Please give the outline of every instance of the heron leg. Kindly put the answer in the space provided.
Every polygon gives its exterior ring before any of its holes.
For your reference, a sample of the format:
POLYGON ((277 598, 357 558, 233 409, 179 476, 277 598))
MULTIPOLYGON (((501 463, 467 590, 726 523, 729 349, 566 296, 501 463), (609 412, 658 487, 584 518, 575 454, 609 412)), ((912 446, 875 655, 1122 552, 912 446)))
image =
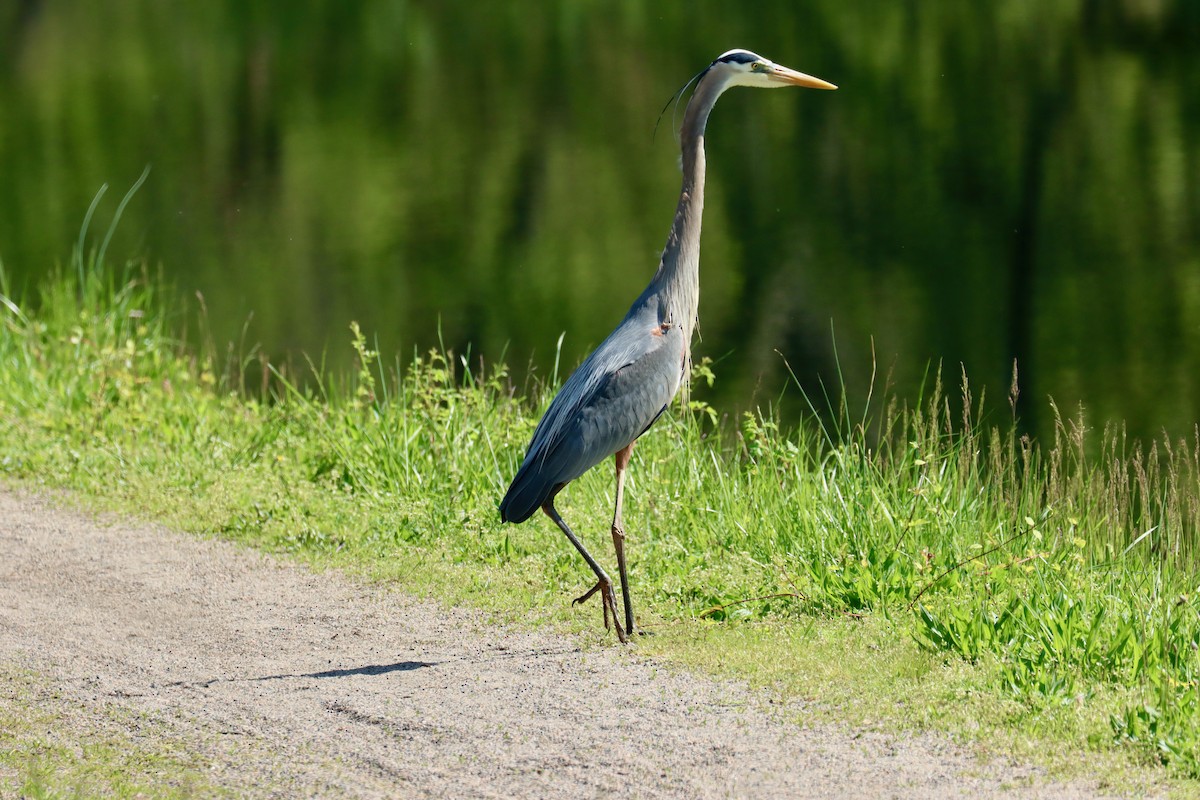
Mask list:
POLYGON ((615 510, 611 531, 618 564, 622 596, 625 614, 626 632, 631 635, 634 631, 634 624, 624 551, 625 535, 622 514, 625 474, 631 455, 634 442, 615 453, 616 481, 615 510))
POLYGON ((627 642, 626 634, 620 623, 616 608, 615 598, 611 579, 586 549, 582 543, 570 529, 554 507, 554 493, 542 504, 542 509, 563 532, 585 560, 597 577, 597 583, 586 593, 573 602, 581 603, 599 591, 603 602, 605 627, 609 628, 609 615, 611 611, 612 623, 620 642, 627 642))

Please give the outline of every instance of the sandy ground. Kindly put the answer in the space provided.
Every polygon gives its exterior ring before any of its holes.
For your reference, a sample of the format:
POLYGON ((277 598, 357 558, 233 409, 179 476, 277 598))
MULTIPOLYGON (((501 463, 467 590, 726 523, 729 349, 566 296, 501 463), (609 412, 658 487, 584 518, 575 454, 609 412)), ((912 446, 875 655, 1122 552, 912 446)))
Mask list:
POLYGON ((1095 786, 1051 784, 1029 766, 978 763, 961 749, 935 736, 897 737, 803 723, 804 706, 772 707, 741 686, 666 668, 638 655, 636 646, 589 646, 569 637, 488 627, 472 612, 449 611, 391 590, 365 586, 338 574, 314 574, 283 560, 145 525, 93 518, 56 508, 45 500, 0 489, 0 668, 33 670, 46 687, 37 700, 79 728, 59 733, 68 738, 108 724, 154 749, 166 743, 194 755, 212 782, 247 797, 811 797, 815 798, 1096 797, 1095 786))

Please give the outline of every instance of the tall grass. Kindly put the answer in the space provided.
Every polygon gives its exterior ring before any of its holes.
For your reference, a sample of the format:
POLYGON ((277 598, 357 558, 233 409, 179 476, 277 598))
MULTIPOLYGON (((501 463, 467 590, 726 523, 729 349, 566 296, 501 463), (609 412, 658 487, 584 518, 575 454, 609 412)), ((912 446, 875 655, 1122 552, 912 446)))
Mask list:
MULTIPOLYGON (((1093 431, 1082 414, 1057 416, 1054 440, 1039 444, 995 423, 964 377, 953 394, 936 374, 925 397, 910 404, 888 397, 854 416, 839 402, 829 422, 785 426, 770 412, 748 413, 731 422, 696 400, 666 416, 636 446, 626 513, 639 617, 651 626, 664 619, 703 625, 770 619, 782 624, 836 615, 879 615, 929 651, 995 668, 993 690, 1028 710, 1106 702, 1110 719, 1107 741, 1200 778, 1199 607, 1195 567, 1200 519, 1200 433, 1187 441, 1132 442, 1117 425, 1093 431)), ((386 363, 356 325, 350 332, 358 369, 351 375, 313 374, 301 384, 276 371, 260 389, 247 391, 237 374, 174 335, 188 320, 156 277, 134 267, 115 276, 80 251, 75 263, 41 288, 37 310, 4 290, 0 302, 0 474, 112 498, 142 511, 261 545, 370 565, 409 554, 407 581, 420 583, 420 573, 466 575, 482 596, 509 598, 509 605, 558 606, 582 581, 577 555, 547 523, 502 527, 494 510, 553 387, 517 393, 507 369, 439 349, 386 363)), ((562 513, 592 541, 604 541, 611 508, 612 475, 597 467, 562 495, 562 513)), ((443 585, 431 589, 455 597, 459 589, 443 585)))

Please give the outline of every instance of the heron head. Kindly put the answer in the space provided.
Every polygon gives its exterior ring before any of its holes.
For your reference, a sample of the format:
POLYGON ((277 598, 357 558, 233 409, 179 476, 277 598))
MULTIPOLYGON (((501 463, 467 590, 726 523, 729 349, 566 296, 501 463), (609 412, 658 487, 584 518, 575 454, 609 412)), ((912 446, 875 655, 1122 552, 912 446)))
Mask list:
POLYGON ((832 90, 838 87, 823 80, 785 67, 747 50, 735 49, 722 54, 707 68, 711 71, 719 70, 724 72, 729 86, 746 86, 762 88, 775 88, 791 86, 832 90))

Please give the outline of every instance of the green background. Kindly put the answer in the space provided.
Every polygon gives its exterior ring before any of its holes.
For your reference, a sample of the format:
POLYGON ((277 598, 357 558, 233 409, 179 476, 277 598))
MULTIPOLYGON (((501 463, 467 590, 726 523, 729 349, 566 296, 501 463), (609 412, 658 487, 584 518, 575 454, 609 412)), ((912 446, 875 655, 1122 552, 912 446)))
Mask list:
MULTIPOLYGON (((1003 418, 1014 356, 1020 361, 1021 416, 1031 431, 1049 433, 1048 394, 1065 410, 1084 403, 1091 425, 1126 419, 1132 434, 1191 434, 1200 409, 1200 6, 1187 0, 930 3, 851 0, 739 3, 545 2, 208 2, 20 0, 0 5, 0 253, 12 292, 30 297, 42 275, 67 261, 88 205, 102 183, 112 186, 93 220, 93 239, 101 240, 120 196, 149 163, 153 172, 126 210, 108 253, 160 265, 183 296, 202 294, 216 341, 258 340, 272 359, 349 364, 348 323, 357 319, 387 354, 445 344, 513 364, 515 379, 550 373, 560 332, 565 365, 573 365, 614 326, 652 274, 674 210, 680 176, 670 108, 653 134, 662 104, 690 77, 724 50, 740 46, 840 85, 839 92, 734 90, 720 101, 710 124, 698 355, 716 358, 717 385, 705 396, 725 411, 774 401, 786 383, 785 360, 809 389, 838 381, 835 346, 852 404, 865 399, 876 354, 878 384, 914 399, 930 363, 957 375, 960 363, 1003 418)), ((784 411, 800 408, 799 392, 788 392, 784 411)))

